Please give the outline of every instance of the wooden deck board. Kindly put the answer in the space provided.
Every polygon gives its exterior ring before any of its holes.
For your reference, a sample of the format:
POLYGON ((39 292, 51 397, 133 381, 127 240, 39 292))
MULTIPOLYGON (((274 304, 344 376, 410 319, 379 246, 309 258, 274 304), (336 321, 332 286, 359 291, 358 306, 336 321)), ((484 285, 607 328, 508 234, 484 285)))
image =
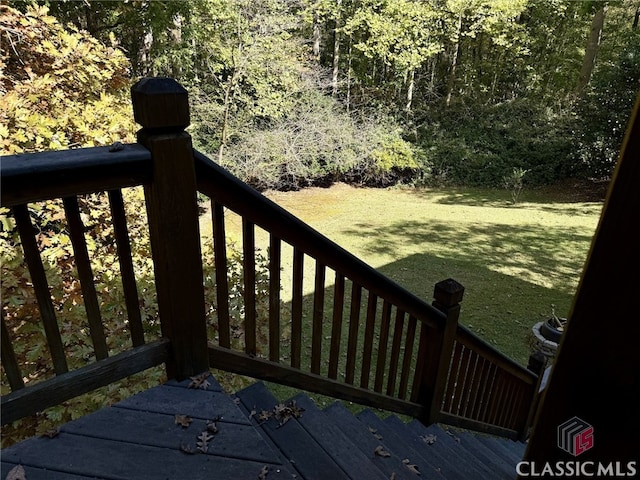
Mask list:
POLYGON ((2 479, 17 465, 23 466, 29 480, 40 478, 79 480, 97 478, 108 480, 130 479, 257 479, 265 466, 269 469, 268 479, 292 478, 290 466, 283 465, 281 458, 252 426, 246 415, 210 376, 209 386, 205 389, 187 388, 190 382, 168 382, 164 385, 152 388, 110 407, 98 411, 62 426, 54 438, 35 437, 2 450, 2 479), (217 431, 209 442, 205 453, 197 450, 198 435, 207 429, 207 421, 216 420, 217 431), (186 428, 176 423, 175 415, 186 415, 192 420, 186 428))

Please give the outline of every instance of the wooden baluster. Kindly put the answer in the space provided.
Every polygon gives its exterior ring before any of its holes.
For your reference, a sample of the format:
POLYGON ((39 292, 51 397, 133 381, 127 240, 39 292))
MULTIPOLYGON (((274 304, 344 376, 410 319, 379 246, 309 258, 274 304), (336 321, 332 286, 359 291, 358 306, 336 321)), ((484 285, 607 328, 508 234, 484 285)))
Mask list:
POLYGON ((345 372, 345 382, 351 385, 354 383, 355 367, 357 356, 357 350, 362 294, 362 287, 352 282, 351 303, 349 325, 349 331, 345 372))
POLYGON ((320 374, 321 357, 322 347, 324 304, 324 296, 326 267, 316 260, 315 284, 314 289, 314 298, 312 324, 312 339, 311 362, 311 373, 320 374))
POLYGON ((469 418, 477 420, 481 418, 484 406, 485 391, 488 387, 490 378, 490 374, 493 364, 488 360, 483 358, 478 383, 478 388, 473 398, 471 411, 469 418))
POLYGON ((120 190, 113 190, 108 192, 117 250, 127 313, 128 322, 133 346, 139 346, 145 343, 137 288, 132 258, 130 242, 122 193, 120 190))
POLYGON ((463 348, 460 360, 460 366, 456 380, 455 389, 453 395, 453 403, 450 412, 458 416, 465 390, 464 389, 467 380, 470 356, 470 350, 467 348, 463 348))
POLYGON ((84 234, 84 226, 81 219, 78 201, 76 197, 68 197, 63 199, 63 203, 74 253, 74 257, 82 292, 83 300, 88 321, 95 354, 98 360, 108 358, 108 349, 98 301, 94 278, 84 234))
POLYGON ((228 280, 228 269, 226 247, 226 235, 225 230, 224 207, 212 199, 211 204, 214 244, 214 258, 216 281, 217 312, 219 343, 220 347, 231 348, 230 333, 229 295, 228 280))
POLYGON ((456 342, 451 361, 450 371, 444 396, 442 410, 446 412, 452 412, 455 396, 455 389, 459 374, 462 356, 463 348, 461 344, 456 342))
POLYGON ((201 373, 209 368, 203 276, 195 170, 191 137, 183 130, 190 124, 188 92, 171 78, 143 78, 131 88, 135 120, 144 128, 138 134, 138 142, 150 150, 153 167, 153 181, 145 187, 152 253, 154 264, 159 311, 163 335, 171 341, 171 358, 167 363, 167 374, 169 378, 183 379, 201 373))
POLYGON ((335 274, 334 296, 332 324, 330 346, 328 377, 332 379, 336 379, 337 375, 341 341, 344 305, 345 283, 345 276, 337 272, 335 274))
POLYGON ((404 400, 407 396, 407 392, 411 370, 411 363, 413 356, 414 345, 416 328, 417 328, 417 322, 416 318, 410 315, 409 318, 407 330, 405 338, 405 349, 403 357, 402 367, 398 392, 398 397, 404 400))
POLYGON ((243 265, 245 316, 245 353, 255 356, 257 351, 256 340, 256 288, 255 231, 254 224, 243 218, 242 222, 243 228, 243 265))
POLYGON ((5 314, 3 309, 1 318, 0 355, 2 360, 2 364, 10 386, 12 391, 18 390, 24 388, 24 383, 18 362, 17 362, 8 329, 5 323, 5 314))
POLYGON ((405 314, 401 309, 397 308, 396 313, 390 358, 389 375, 387 386, 386 394, 390 396, 394 395, 397 378, 398 366, 402 340, 402 336, 404 325, 404 318, 405 314))
POLYGON ((279 362, 280 358, 280 300, 281 278, 280 274, 281 268, 281 240, 271 233, 270 237, 269 260, 269 359, 275 362, 279 362))
POLYGON ((449 370, 450 360, 456 335, 461 302, 464 294, 464 287, 454 280, 448 279, 436 284, 434 291, 434 299, 433 306, 445 313, 446 317, 445 323, 436 330, 432 328, 430 334, 420 339, 428 341, 428 345, 420 345, 419 351, 424 348, 426 355, 424 364, 417 367, 415 371, 421 371, 419 387, 418 403, 424 406, 424 411, 420 421, 426 424, 434 423, 438 418, 442 404, 449 370))
POLYGON ((481 404, 478 416, 478 420, 487 423, 490 416, 490 411, 492 407, 495 394, 495 389, 497 386, 497 379, 499 372, 497 366, 492 362, 487 373, 487 378, 481 399, 481 404))
POLYGON ((303 286, 304 266, 304 253, 295 246, 293 254, 293 274, 292 297, 292 316, 291 339, 291 366, 300 369, 302 331, 303 286))
POLYGON ((47 340, 48 347, 51 355, 55 373, 60 374, 67 372, 68 368, 63 345, 55 312, 52 302, 47 279, 34 234, 33 226, 26 205, 19 205, 12 208, 27 265, 35 293, 47 340))
POLYGON ((496 373, 496 377, 487 413, 486 420, 487 423, 495 424, 497 417, 500 412, 500 407, 502 404, 504 392, 506 385, 505 375, 500 369, 496 373))
POLYGON ((383 306, 381 320, 380 335, 378 349, 378 354, 374 384, 374 391, 380 393, 382 390, 386 365, 386 358, 388 345, 391 316, 391 306, 387 301, 383 301, 383 306))
POLYGON ((361 371, 360 387, 367 389, 369 382, 372 352, 373 348, 373 342, 375 330, 376 313, 377 303, 377 296, 369 291, 367 309, 364 339, 363 351, 361 371))
POLYGON ((460 414, 463 416, 469 418, 475 418, 473 415, 473 410, 475 401, 478 397, 481 383, 481 379, 484 369, 485 361, 483 357, 478 355, 476 361, 473 374, 473 379, 468 389, 469 393, 468 398, 464 403, 464 407, 460 414))

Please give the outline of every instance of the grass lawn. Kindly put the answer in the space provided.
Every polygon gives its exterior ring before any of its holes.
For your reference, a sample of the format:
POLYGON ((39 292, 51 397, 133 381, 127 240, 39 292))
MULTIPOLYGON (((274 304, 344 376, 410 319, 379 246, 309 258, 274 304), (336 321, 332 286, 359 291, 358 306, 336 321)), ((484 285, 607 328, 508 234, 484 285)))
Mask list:
MULTIPOLYGON (((583 186, 569 183, 555 188, 524 191, 517 205, 511 205, 509 191, 478 189, 381 189, 359 188, 338 184, 328 188, 311 188, 296 192, 266 192, 267 196, 322 233, 423 299, 431 302, 434 284, 451 276, 466 287, 460 321, 499 350, 525 365, 529 354, 528 341, 532 326, 550 313, 553 304, 559 317, 568 315, 602 207, 602 193, 584 195, 583 186)), ((306 275, 310 280, 305 293, 312 293, 313 263, 308 261, 306 275)), ((268 236, 257 234, 257 243, 266 249, 268 236)), ((290 272, 288 256, 283 254, 284 272, 290 272)), ((289 286, 285 283, 282 299, 289 298, 289 286)), ((327 287, 331 286, 332 278, 327 276, 327 287)), ((283 272, 283 282, 291 281, 283 272)))

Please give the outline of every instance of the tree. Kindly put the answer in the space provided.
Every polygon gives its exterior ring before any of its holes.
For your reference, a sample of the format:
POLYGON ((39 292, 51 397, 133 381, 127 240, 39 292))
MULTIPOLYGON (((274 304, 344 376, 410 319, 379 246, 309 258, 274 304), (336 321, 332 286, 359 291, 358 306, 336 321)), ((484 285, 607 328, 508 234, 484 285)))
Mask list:
POLYGON ((8 6, 0 6, 0 96, 0 151, 6 153, 58 149, 70 147, 104 145, 119 141, 133 141, 135 131, 129 98, 129 64, 126 57, 117 47, 113 38, 110 46, 103 45, 85 33, 72 29, 66 30, 48 13, 46 7, 30 7, 24 14, 8 6))
POLYGON ((593 17, 581 69, 576 89, 576 94, 580 97, 589 83, 595 66, 596 58, 601 42, 605 19, 605 15, 607 8, 607 2, 592 2, 591 7, 594 11, 593 17))

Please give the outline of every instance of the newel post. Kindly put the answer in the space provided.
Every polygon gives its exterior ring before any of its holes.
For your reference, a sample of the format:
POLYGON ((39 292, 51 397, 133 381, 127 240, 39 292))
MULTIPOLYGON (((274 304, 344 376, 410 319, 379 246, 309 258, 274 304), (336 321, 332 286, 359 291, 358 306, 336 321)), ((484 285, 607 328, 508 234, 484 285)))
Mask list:
POLYGON ((135 84, 131 90, 135 121, 143 127, 137 134, 138 142, 147 148, 151 153, 153 168, 152 182, 145 186, 145 193, 160 319, 163 336, 171 340, 171 360, 166 364, 169 378, 183 379, 208 370, 208 365, 202 261, 200 242, 195 171, 191 138, 184 130, 190 123, 189 108, 187 91, 172 78, 144 78, 135 84))
POLYGON ((424 359, 421 361, 423 369, 418 398, 418 402, 424 407, 423 414, 420 419, 423 423, 427 425, 438 421, 445 392, 446 384, 455 340, 464 288, 461 284, 452 279, 447 279, 436 284, 434 290, 434 297, 433 306, 444 313, 446 317, 445 323, 438 329, 427 329, 423 328, 420 340, 419 358, 424 359))

